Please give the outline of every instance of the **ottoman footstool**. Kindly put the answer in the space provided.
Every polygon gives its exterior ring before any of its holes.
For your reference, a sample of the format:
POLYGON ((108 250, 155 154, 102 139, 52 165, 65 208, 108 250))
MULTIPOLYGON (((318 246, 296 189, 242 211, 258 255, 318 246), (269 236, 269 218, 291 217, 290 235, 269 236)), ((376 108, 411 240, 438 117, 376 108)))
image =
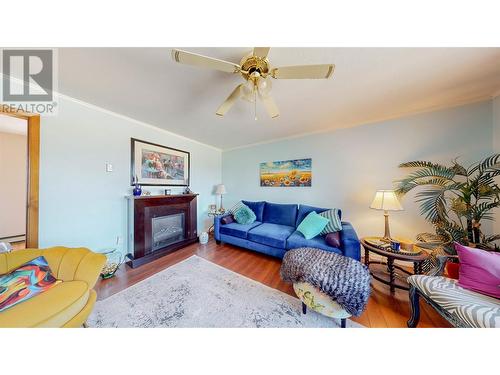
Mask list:
POLYGON ((312 310, 317 312, 325 316, 336 319, 340 319, 341 323, 341 328, 346 328, 346 319, 352 316, 335 301, 331 299, 328 295, 324 293, 319 289, 308 283, 304 282, 297 282, 293 284, 293 288, 297 296, 302 302, 302 310, 303 314, 306 314, 308 306, 312 310))
POLYGON ((293 283, 294 291, 302 302, 303 314, 307 312, 307 307, 323 315, 333 318, 340 319, 342 328, 346 327, 346 319, 352 316, 360 316, 366 307, 370 293, 370 285, 371 277, 367 267, 357 260, 338 254, 314 248, 300 248, 287 251, 284 257, 280 272, 283 281, 293 283))

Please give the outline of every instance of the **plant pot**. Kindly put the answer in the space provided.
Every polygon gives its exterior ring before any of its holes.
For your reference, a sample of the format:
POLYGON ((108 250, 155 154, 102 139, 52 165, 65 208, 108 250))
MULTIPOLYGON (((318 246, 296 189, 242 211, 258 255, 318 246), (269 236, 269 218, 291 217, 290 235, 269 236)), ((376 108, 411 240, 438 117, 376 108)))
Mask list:
POLYGON ((445 267, 446 274, 449 278, 458 280, 459 278, 459 272, 460 264, 458 263, 451 262, 447 261, 445 267))

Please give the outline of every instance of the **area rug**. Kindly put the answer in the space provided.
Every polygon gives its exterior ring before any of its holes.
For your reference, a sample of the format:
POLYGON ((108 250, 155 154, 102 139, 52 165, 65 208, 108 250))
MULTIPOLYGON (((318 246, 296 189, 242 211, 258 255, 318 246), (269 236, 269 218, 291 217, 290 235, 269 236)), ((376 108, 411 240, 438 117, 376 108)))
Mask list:
MULTIPOLYGON (((217 327, 290 327, 317 327, 340 328, 340 320, 331 319, 310 310, 305 315, 301 313, 301 303, 298 299, 219 266, 198 256, 193 256, 168 268, 147 279, 105 299, 97 302, 93 312, 87 322, 89 327, 217 327)), ((348 320, 347 327, 363 327, 359 324, 348 320)))

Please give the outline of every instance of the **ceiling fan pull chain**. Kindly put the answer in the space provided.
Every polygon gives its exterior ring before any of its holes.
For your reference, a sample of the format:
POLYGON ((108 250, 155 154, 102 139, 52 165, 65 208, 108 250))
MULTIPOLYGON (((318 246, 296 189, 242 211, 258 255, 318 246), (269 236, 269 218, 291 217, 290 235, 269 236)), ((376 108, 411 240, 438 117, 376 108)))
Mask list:
POLYGON ((254 120, 256 121, 258 120, 257 115, 257 90, 255 82, 254 85, 254 120))

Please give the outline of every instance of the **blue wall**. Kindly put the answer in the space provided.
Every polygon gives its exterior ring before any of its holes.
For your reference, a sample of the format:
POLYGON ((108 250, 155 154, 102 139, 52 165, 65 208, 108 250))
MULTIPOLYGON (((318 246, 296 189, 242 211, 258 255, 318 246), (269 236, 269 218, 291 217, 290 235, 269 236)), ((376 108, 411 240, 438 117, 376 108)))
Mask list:
MULTIPOLYGON (((377 189, 391 189, 394 180, 403 176, 405 172, 397 167, 400 162, 420 159, 446 163, 459 156, 461 162, 468 164, 492 153, 492 101, 487 101, 398 119, 349 128, 223 152, 223 179, 228 191, 226 201, 228 206, 241 199, 304 203, 318 206, 342 208, 345 219, 352 221, 361 236, 383 234, 383 213, 368 208, 377 189), (259 163, 263 162, 312 157, 312 188, 272 188, 259 186, 259 163)), ((409 194, 402 203, 406 211, 391 214, 391 226, 393 234, 413 239, 416 233, 432 229, 419 214, 418 206, 414 202, 413 195, 409 194)))
MULTIPOLYGON (((191 152, 191 190, 200 194, 198 201, 199 231, 204 230, 210 225, 207 215, 208 205, 214 203, 216 198, 212 193, 213 186, 221 182, 221 151, 170 133, 71 99, 62 97, 59 101, 59 115, 41 119, 40 214, 40 227, 39 246, 46 247, 55 245, 76 246, 84 246, 97 250, 109 247, 119 247, 123 252, 127 237, 126 220, 126 195, 131 195, 130 178, 130 137, 136 138, 184 150, 191 152), (113 163, 114 172, 106 172, 105 162, 113 163), (115 245, 118 235, 123 239, 119 246, 115 245)), ((164 188, 144 187, 154 194, 162 193, 164 188)))

